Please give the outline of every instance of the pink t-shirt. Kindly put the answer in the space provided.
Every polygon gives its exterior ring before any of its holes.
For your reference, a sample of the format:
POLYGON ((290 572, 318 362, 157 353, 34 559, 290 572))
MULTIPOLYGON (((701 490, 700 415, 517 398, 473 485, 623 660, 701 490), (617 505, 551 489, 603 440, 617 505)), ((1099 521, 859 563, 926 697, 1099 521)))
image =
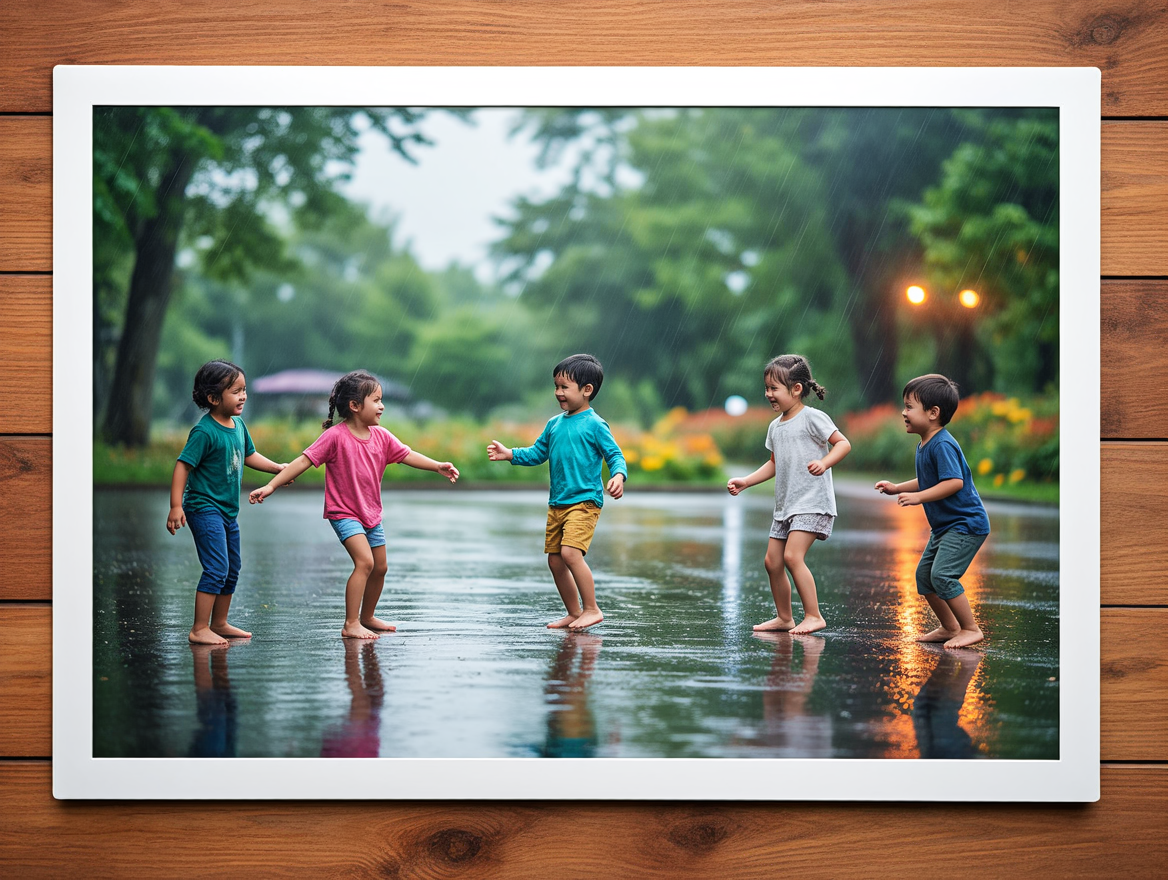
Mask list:
POLYGON ((374 528, 382 520, 381 480, 387 465, 402 462, 412 451, 382 426, 372 426, 370 438, 364 440, 357 438, 343 422, 327 429, 304 453, 315 468, 326 463, 324 519, 357 519, 366 528, 374 528))

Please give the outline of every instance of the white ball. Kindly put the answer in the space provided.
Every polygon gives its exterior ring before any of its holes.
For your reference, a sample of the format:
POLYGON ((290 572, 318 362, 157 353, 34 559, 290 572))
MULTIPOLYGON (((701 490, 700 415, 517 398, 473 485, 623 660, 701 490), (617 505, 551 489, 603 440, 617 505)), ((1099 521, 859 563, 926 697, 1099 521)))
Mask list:
POLYGON ((748 408, 748 403, 746 399, 739 395, 732 395, 726 399, 724 406, 727 413, 732 416, 737 417, 745 414, 748 408))

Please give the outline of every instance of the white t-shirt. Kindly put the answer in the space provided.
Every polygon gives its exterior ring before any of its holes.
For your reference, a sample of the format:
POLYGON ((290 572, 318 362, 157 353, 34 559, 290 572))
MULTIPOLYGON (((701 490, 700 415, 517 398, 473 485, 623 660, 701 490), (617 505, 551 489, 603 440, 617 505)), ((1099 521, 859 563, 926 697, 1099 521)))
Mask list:
POLYGON ((781 521, 797 514, 822 514, 837 515, 831 471, 829 468, 822 476, 813 476, 807 469, 808 462, 821 458, 831 450, 827 439, 838 430, 828 415, 805 405, 795 416, 786 421, 776 418, 768 427, 766 446, 772 453, 775 463, 775 499, 774 521, 781 521))

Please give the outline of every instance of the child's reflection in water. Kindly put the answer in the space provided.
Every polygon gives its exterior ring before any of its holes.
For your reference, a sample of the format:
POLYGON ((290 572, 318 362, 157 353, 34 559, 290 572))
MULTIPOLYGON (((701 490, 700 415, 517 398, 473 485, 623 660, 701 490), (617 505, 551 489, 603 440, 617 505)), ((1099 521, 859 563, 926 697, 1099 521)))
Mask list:
POLYGON ((188 752, 190 757, 235 757, 237 725, 236 702, 231 690, 227 660, 228 644, 217 645, 189 643, 193 661, 198 725, 188 752))
POLYGON ((912 718, 921 758, 938 758, 963 759, 976 757, 976 750, 968 733, 959 726, 959 716, 968 688, 982 658, 978 651, 955 649, 940 653, 937 665, 919 692, 913 705, 912 718))
POLYGON ((813 688, 825 642, 821 637, 777 632, 757 631, 753 637, 769 643, 774 647, 771 670, 765 682, 762 696, 763 717, 757 733, 749 742, 762 747, 767 757, 788 758, 829 758, 833 756, 832 741, 832 719, 827 713, 808 713, 807 702, 813 688), (795 665, 796 643, 801 647, 802 661, 797 670, 795 665))
POLYGON ((543 757, 592 757, 596 752, 598 737, 592 712, 589 706, 586 685, 593 672, 601 648, 602 638, 588 633, 567 633, 548 673, 545 691, 547 710, 547 738, 541 753, 543 757))
POLYGON ((321 756, 345 758, 378 757, 380 750, 380 714, 384 697, 384 687, 374 640, 343 639, 345 676, 352 698, 348 717, 326 730, 322 743, 321 756))

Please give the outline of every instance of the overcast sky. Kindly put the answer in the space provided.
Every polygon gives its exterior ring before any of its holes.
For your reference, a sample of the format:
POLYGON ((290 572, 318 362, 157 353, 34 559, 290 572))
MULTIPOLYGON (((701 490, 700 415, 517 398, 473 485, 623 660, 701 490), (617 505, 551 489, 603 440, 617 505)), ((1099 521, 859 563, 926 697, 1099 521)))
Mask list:
POLYGON ((431 114, 422 127, 435 146, 411 148, 419 163, 413 166, 389 149, 388 142, 376 132, 363 133, 352 181, 342 189, 348 197, 372 205, 371 215, 378 220, 385 212, 399 217, 395 239, 399 245, 409 240, 414 254, 425 269, 442 269, 452 260, 475 266, 478 277, 486 282, 491 276, 486 259, 488 243, 501 235, 490 217, 508 214, 508 203, 520 194, 541 198, 552 196, 570 177, 565 167, 539 172, 533 164, 539 149, 524 136, 506 137, 519 112, 515 109, 479 109, 472 114, 475 125, 469 125, 445 114, 431 114))

